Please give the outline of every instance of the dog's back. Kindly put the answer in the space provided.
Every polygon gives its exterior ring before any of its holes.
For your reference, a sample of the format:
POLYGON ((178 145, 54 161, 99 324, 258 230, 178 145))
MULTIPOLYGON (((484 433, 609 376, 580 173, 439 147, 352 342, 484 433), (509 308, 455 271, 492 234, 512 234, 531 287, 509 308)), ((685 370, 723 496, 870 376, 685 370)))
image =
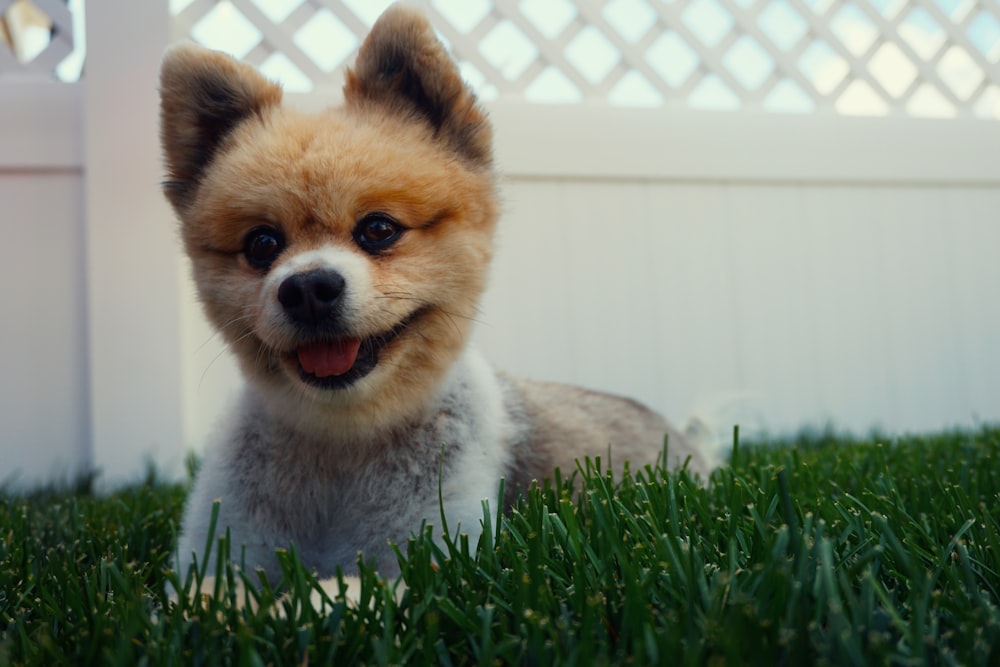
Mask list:
POLYGON ((634 469, 661 461, 673 468, 686 463, 691 471, 707 476, 709 468, 706 459, 688 438, 656 412, 631 399, 569 385, 517 378, 501 374, 507 408, 519 424, 518 437, 511 445, 513 461, 508 481, 508 501, 512 500, 512 487, 526 488, 533 479, 550 478, 555 468, 559 468, 564 478, 568 478, 583 459, 601 457, 605 467, 620 468, 627 460, 634 469))

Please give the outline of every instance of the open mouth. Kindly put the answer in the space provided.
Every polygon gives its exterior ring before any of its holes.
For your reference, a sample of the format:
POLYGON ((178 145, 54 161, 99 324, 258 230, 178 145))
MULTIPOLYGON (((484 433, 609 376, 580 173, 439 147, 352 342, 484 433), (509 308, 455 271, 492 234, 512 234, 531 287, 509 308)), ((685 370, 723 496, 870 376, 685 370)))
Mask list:
POLYGON ((388 332, 361 339, 355 338, 342 338, 318 340, 301 346, 289 354, 290 361, 296 365, 300 379, 307 384, 322 389, 343 389, 369 374, 378 365, 380 352, 406 330, 427 309, 420 309, 411 314, 388 332))

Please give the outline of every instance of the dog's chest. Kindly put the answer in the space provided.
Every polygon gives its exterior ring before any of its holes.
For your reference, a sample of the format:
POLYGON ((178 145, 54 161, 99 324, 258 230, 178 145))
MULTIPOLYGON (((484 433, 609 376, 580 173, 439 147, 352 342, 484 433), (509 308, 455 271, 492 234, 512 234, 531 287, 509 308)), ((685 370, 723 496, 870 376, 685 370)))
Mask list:
POLYGON ((285 505, 286 517, 271 517, 288 526, 287 538, 299 547, 304 562, 324 576, 331 576, 336 565, 353 565, 361 551, 367 559, 375 559, 380 572, 392 572, 395 568, 395 560, 389 546, 389 540, 402 546, 409 535, 420 528, 421 520, 437 515, 437 468, 412 462, 408 469, 401 466, 368 466, 354 471, 353 475, 337 475, 325 480, 315 480, 312 488, 304 491, 305 504, 285 505))
POLYGON ((358 552, 363 552, 366 559, 374 558, 383 573, 395 570, 395 557, 387 542, 400 545, 427 520, 440 532, 439 487, 448 513, 467 530, 478 526, 481 498, 496 498, 492 488, 502 474, 498 452, 502 448, 491 422, 484 422, 476 412, 449 404, 422 422, 372 446, 377 453, 358 463, 338 454, 337 442, 307 441, 290 430, 254 419, 244 422, 230 451, 230 489, 241 498, 247 524, 265 542, 275 546, 294 544, 304 563, 324 576, 332 575, 336 566, 348 567, 356 563, 358 552))

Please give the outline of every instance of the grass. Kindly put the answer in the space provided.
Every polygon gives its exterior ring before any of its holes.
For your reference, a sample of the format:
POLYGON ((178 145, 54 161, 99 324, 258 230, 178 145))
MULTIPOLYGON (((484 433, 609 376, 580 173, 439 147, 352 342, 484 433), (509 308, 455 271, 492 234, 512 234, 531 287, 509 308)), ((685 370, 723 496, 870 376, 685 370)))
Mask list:
POLYGON ((95 495, 86 481, 74 489, 39 491, 30 495, 0 494, 0 665, 269 664, 649 664, 921 664, 1000 665, 1000 428, 973 432, 863 441, 824 435, 764 446, 737 445, 732 465, 716 471, 704 486, 683 471, 637 470, 616 478, 593 463, 584 467, 585 490, 575 497, 561 479, 532 490, 512 514, 501 518, 486 510, 484 538, 477 546, 461 535, 438 547, 427 526, 402 546, 401 565, 408 586, 395 592, 362 565, 363 598, 358 609, 329 600, 322 614, 307 602, 316 580, 299 566, 293 550, 283 554, 284 580, 254 591, 233 586, 243 575, 230 569, 219 573, 219 595, 202 603, 168 603, 167 586, 191 584, 166 568, 186 487, 153 479, 107 496, 95 495))

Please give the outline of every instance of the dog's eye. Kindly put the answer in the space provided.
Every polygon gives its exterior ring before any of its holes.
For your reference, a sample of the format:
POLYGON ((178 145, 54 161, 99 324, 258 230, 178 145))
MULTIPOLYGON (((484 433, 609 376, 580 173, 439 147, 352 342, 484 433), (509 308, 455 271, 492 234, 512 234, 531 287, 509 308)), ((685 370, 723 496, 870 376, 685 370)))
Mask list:
POLYGON ((259 227, 250 231, 244 239, 244 255, 251 266, 255 268, 266 269, 272 264, 283 249, 285 245, 283 236, 280 231, 271 227, 259 227))
POLYGON ((366 216, 358 223, 354 231, 354 237, 357 244, 365 251, 371 253, 377 253, 387 248, 397 241, 404 231, 404 227, 386 214, 374 213, 366 216))

